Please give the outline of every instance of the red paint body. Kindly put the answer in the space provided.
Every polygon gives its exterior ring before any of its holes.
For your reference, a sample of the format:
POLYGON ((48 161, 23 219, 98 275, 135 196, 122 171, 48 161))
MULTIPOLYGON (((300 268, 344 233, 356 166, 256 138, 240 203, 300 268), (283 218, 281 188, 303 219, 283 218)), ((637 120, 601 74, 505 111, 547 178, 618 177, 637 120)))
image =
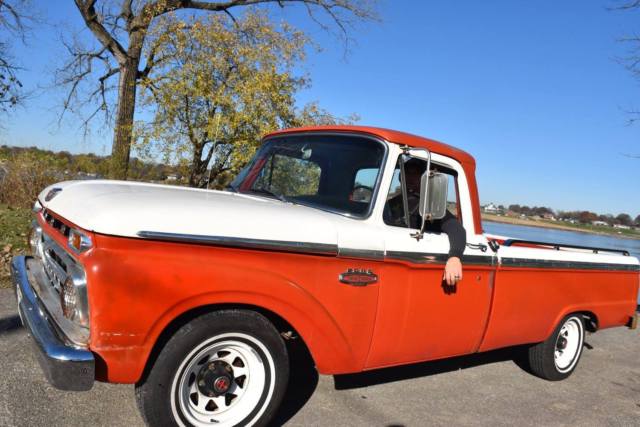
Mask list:
MULTIPOLYGON (((639 272, 623 272, 468 266, 455 294, 446 294, 441 286, 443 265, 388 261, 359 260, 341 257, 286 253, 156 241, 92 234, 95 247, 77 258, 86 268, 89 296, 91 332, 89 347, 97 357, 97 379, 112 382, 133 383, 139 380, 153 348, 161 334, 173 320, 193 309, 222 304, 254 306, 278 315, 292 326, 308 346, 320 373, 335 374, 436 359, 545 340, 565 314, 580 311, 594 313, 600 328, 624 325, 635 311, 639 280, 639 272), (374 269, 380 277, 378 283, 364 287, 346 286, 338 281, 338 275, 349 268, 374 269)), ((337 132, 363 132, 397 143, 420 147, 454 158, 465 167, 477 224, 481 224, 473 158, 464 152, 440 143, 398 132, 362 127, 329 128, 337 132)), ((44 221, 41 214, 38 219, 44 230, 64 247, 68 247, 65 239, 44 221)))

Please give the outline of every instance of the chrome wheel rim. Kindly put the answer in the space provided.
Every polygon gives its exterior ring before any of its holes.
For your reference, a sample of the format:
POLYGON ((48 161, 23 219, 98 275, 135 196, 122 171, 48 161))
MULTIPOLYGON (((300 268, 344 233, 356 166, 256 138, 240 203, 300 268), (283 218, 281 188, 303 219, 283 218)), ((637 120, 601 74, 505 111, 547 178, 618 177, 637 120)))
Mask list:
POLYGON ((581 321, 578 317, 573 317, 568 319, 562 326, 556 339, 556 343, 554 353, 554 362, 557 370, 562 373, 570 371, 576 364, 583 345, 583 326, 581 321))
POLYGON ((264 345, 254 338, 243 334, 224 334, 212 338, 199 345, 186 356, 177 370, 172 383, 171 392, 171 404, 175 419, 182 425, 205 426, 230 426, 245 423, 249 425, 260 417, 270 399, 273 392, 275 376, 274 364, 270 354, 264 345))

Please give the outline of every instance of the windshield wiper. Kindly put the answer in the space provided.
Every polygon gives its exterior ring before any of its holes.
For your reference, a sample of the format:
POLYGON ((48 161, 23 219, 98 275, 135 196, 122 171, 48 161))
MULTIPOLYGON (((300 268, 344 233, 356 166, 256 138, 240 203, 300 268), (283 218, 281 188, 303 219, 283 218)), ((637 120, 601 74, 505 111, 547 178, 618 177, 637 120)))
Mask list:
POLYGON ((276 198, 281 201, 286 203, 291 201, 284 196, 285 195, 275 193, 263 187, 259 187, 261 188, 255 188, 250 191, 255 192, 263 193, 276 198))

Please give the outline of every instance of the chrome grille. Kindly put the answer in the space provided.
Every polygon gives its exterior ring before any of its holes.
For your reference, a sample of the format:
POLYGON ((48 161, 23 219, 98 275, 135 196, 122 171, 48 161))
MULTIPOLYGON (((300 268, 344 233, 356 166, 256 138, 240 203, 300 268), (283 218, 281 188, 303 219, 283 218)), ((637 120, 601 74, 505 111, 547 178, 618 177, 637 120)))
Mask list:
POLYGON ((40 290, 39 294, 50 312, 59 312, 61 317, 58 323, 68 323, 69 326, 65 328, 65 332, 76 343, 84 341, 77 336, 84 337, 88 331, 89 313, 86 285, 86 276, 83 267, 59 244, 55 241, 43 230, 37 247, 38 263, 41 267, 40 272, 39 286, 40 290), (77 299, 74 310, 66 315, 62 313, 61 298, 64 289, 70 286, 75 289, 77 299))
POLYGON ((65 282, 70 273, 70 269, 76 262, 67 254, 65 250, 58 245, 50 236, 43 232, 41 246, 42 244, 42 258, 44 270, 51 284, 58 293, 59 293, 63 283, 65 282))

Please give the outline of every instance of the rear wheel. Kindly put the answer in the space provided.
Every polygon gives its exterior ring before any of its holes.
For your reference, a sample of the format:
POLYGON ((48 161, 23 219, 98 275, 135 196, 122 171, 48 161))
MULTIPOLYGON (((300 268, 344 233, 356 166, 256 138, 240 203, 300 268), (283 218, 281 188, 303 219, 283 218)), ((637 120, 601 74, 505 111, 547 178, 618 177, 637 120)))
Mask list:
POLYGON ((553 333, 546 341, 533 346, 529 349, 528 356, 530 369, 536 375, 547 380, 556 381, 567 378, 575 369, 582 353, 585 333, 584 324, 581 316, 576 314, 572 314, 563 319, 553 333))
POLYGON ((274 415, 283 397, 288 380, 289 364, 285 345, 274 326, 263 316, 252 311, 236 310, 224 310, 203 315, 193 320, 178 330, 169 340, 160 353, 145 379, 136 385, 136 398, 145 421, 151 426, 210 426, 265 425, 274 415))

